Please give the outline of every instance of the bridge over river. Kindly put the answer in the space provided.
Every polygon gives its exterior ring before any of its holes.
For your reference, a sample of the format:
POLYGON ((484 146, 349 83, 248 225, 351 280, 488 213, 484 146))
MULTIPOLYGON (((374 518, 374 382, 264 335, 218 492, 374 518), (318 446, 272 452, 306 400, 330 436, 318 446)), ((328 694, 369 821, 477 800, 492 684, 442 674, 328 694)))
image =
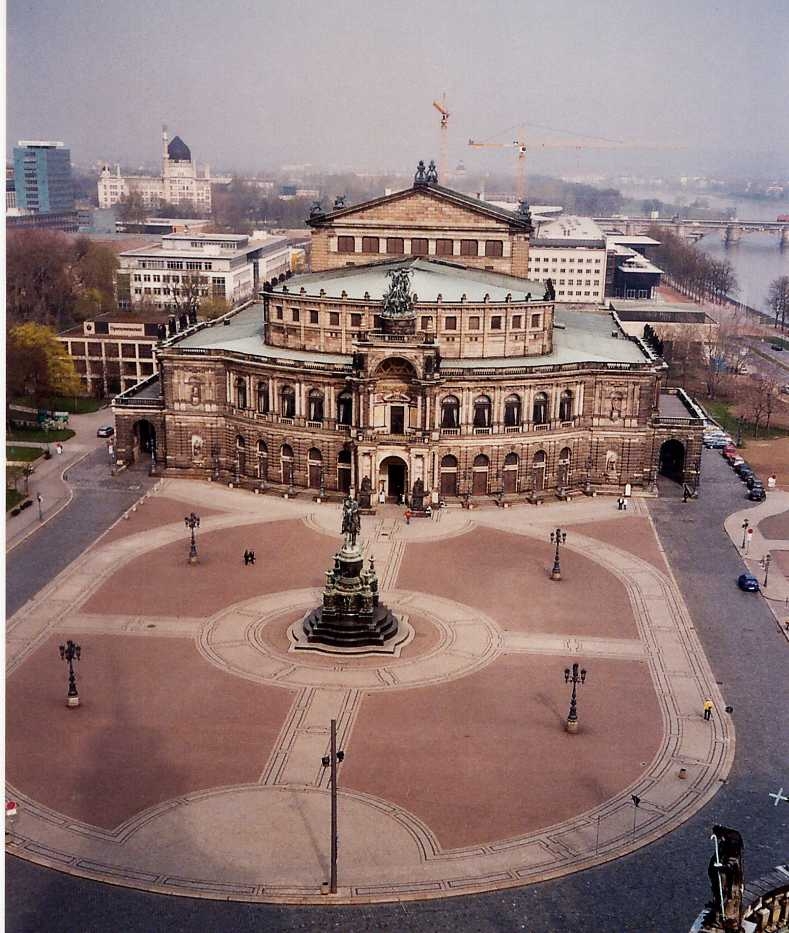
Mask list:
POLYGON ((645 234, 650 227, 664 227, 677 235, 692 240, 697 240, 713 231, 721 231, 725 243, 734 243, 739 241, 743 233, 764 232, 778 234, 778 244, 781 249, 789 246, 789 221, 739 220, 724 220, 652 219, 644 217, 597 217, 593 219, 605 233, 630 235, 645 234))

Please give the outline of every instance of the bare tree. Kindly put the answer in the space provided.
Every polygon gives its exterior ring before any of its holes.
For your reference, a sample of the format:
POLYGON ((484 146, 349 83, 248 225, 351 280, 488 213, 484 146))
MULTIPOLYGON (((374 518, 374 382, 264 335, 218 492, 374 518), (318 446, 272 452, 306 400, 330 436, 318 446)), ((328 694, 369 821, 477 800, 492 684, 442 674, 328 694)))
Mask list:
POLYGON ((189 320, 195 319, 203 298, 207 293, 208 278, 195 272, 183 275, 179 284, 175 284, 172 289, 174 305, 178 315, 185 314, 189 320))
POLYGON ((789 311, 789 276, 780 276, 771 282, 768 293, 768 302, 775 315, 775 326, 778 327, 780 317, 780 325, 782 329, 785 327, 787 314, 789 311))

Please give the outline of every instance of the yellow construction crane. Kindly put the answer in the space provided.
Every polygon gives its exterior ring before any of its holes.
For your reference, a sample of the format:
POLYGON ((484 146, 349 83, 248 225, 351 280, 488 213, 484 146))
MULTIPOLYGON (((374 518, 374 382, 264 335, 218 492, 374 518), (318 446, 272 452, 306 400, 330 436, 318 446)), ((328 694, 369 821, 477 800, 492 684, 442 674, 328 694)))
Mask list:
POLYGON ((441 101, 433 100, 433 107, 441 114, 440 137, 439 182, 446 184, 448 177, 448 122, 450 114, 446 107, 446 93, 443 93, 441 101))
MULTIPOLYGON (((545 149, 549 148, 582 150, 589 149, 609 149, 642 148, 649 149, 662 148, 669 149, 684 148, 671 145, 634 143, 602 138, 597 141, 591 142, 553 141, 535 142, 529 143, 529 149, 545 149)), ((474 148, 515 148, 517 157, 516 170, 516 194, 519 204, 525 196, 526 157, 527 145, 524 138, 524 131, 520 128, 517 138, 510 143, 480 142, 469 138, 468 145, 474 148)))

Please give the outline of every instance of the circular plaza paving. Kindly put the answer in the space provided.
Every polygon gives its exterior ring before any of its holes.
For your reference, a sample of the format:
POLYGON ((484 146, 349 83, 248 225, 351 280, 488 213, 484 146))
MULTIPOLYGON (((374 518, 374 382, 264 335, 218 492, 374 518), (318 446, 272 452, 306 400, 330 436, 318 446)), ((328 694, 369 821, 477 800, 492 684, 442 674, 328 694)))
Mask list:
POLYGON ((168 480, 14 616, 8 623, 7 791, 21 807, 7 842, 16 855, 75 874, 150 890, 195 896, 290 902, 326 901, 320 886, 328 877, 330 795, 322 757, 328 750, 330 720, 335 718, 345 759, 339 768, 339 900, 354 902, 468 893, 554 877, 619 856, 672 830, 711 798, 732 765, 734 741, 730 720, 700 716, 704 698, 724 705, 644 508, 619 513, 611 500, 594 499, 534 508, 451 510, 405 525, 401 511, 389 506, 361 520, 364 553, 375 558, 383 599, 414 631, 397 656, 338 657, 292 649, 289 627, 320 600, 321 586, 340 542, 338 505, 262 497, 196 482, 168 480), (82 644, 79 709, 65 708, 65 669, 57 648, 68 637, 82 644), (589 671, 578 697, 580 730, 572 736, 563 729, 570 699, 563 670, 576 660, 589 671), (198 565, 189 566, 183 516, 194 509, 201 515, 198 565), (559 522, 567 531, 560 582, 549 580, 554 552, 547 535, 559 522), (241 560, 247 547, 257 552, 254 567, 241 560))

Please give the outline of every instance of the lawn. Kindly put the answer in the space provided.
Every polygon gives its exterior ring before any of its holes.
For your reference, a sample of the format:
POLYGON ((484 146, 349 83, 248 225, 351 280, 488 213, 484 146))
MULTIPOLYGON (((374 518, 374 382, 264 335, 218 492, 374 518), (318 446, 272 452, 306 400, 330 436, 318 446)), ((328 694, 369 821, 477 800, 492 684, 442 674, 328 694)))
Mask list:
POLYGON ((26 447, 10 445, 6 445, 6 461, 21 462, 31 462, 36 460, 44 454, 44 449, 40 447, 26 447))
MULTIPOLYGON (((738 417, 731 412, 732 404, 718 400, 703 399, 702 403, 710 416, 720 424, 722 428, 736 439, 738 431, 738 417)), ((754 424, 743 419, 741 428, 743 441, 758 439, 764 440, 789 436, 789 432, 785 429, 772 427, 768 430, 761 424, 756 434, 754 424)))
POLYGON ((67 428, 47 430, 40 429, 15 429, 7 432, 6 437, 7 441, 18 441, 33 442, 54 443, 58 441, 65 441, 75 436, 75 432, 67 428))
POLYGON ((9 511, 25 499, 25 496, 14 489, 10 489, 6 488, 6 512, 9 511))
POLYGON ((12 404, 20 405, 33 408, 46 408, 51 411, 62 411, 74 414, 91 413, 99 410, 105 403, 93 397, 55 397, 42 400, 39 405, 31 398, 20 397, 12 400, 12 404))

